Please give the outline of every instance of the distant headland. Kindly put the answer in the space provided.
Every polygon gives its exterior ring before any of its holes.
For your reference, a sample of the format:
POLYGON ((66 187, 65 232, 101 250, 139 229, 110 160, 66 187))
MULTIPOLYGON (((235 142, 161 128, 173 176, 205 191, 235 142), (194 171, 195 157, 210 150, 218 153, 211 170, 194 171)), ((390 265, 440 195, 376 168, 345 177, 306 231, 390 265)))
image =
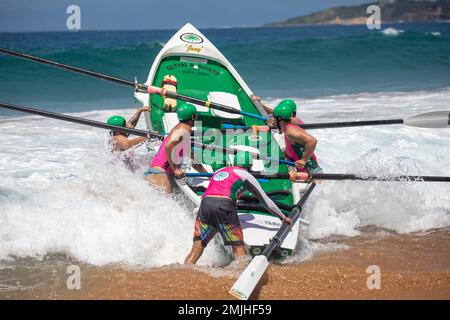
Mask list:
POLYGON ((365 24, 370 14, 366 12, 368 6, 374 4, 380 7, 382 23, 397 22, 429 22, 450 21, 450 0, 438 0, 434 1, 426 0, 421 0, 417 1, 411 0, 383 0, 355 6, 340 6, 316 12, 308 15, 290 18, 284 21, 268 23, 262 26, 268 27, 277 26, 317 25, 318 24, 335 24, 346 25, 365 24))

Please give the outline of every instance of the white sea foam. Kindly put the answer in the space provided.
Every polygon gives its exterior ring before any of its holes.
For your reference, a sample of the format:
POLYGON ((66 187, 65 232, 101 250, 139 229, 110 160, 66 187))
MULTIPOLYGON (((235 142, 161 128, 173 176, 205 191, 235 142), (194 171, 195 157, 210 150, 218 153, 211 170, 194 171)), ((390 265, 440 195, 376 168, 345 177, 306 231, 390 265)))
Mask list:
MULTIPOLYGON (((0 260, 16 256, 29 256, 40 257, 50 252, 62 252, 82 261, 98 265, 116 263, 134 266, 158 266, 181 263, 189 250, 192 240, 194 216, 179 197, 169 198, 148 187, 142 176, 142 169, 133 174, 119 164, 112 162, 105 146, 108 134, 102 130, 34 116, 20 117, 0 117, 0 247, 0 260)), ((335 235, 355 236, 360 233, 361 227, 373 225, 403 233, 450 226, 450 188, 444 183, 322 181, 304 208, 311 225, 302 234, 307 239, 320 239, 335 235)), ((403 174, 450 175, 450 132, 446 129, 423 129, 397 125, 387 126, 333 129, 309 131, 319 139, 316 153, 325 172, 354 172, 362 174, 385 175, 403 174)), ((307 123, 333 121, 403 118, 417 113, 438 110, 449 110, 450 89, 437 91, 344 95, 305 100, 297 99, 299 114, 307 123)), ((200 265, 221 266, 231 261, 219 243, 211 243, 200 261, 200 265)), ((129 117, 133 110, 96 111, 74 114, 91 119, 103 121, 115 112, 129 117)), ((297 259, 304 260, 318 250, 323 250, 322 246, 310 245, 297 259)), ((136 150, 141 163, 146 164, 152 156, 142 147, 136 150)), ((280 99, 265 101, 274 107, 280 99)))
POLYGON ((392 28, 382 29, 381 33, 386 36, 399 36, 402 32, 403 34, 404 30, 392 28))
MULTIPOLYGON (((40 257, 50 252, 63 252, 80 260, 98 265, 117 263, 138 266, 158 266, 183 262, 192 242, 194 216, 191 210, 182 205, 183 201, 166 196, 149 187, 142 177, 143 169, 133 174, 119 163, 114 163, 104 147, 108 136, 105 131, 32 116, 12 118, 0 118, 0 126, 4 132, 0 139, 0 260, 13 256, 25 256, 40 257)), ((228 261, 219 244, 212 244, 200 261, 200 265, 211 265, 228 261)), ((107 119, 113 111, 94 111, 75 115, 97 120, 107 119)), ((150 156, 145 147, 136 150, 142 163, 148 163, 150 156)), ((113 113, 131 114, 130 110, 120 110, 113 113)))

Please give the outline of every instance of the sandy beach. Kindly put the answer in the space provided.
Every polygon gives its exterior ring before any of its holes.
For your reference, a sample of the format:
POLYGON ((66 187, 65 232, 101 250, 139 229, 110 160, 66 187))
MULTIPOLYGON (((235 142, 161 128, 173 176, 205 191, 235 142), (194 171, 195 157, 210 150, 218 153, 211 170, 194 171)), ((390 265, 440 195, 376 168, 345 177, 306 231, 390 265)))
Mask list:
MULTIPOLYGON (((307 261, 289 264, 273 264, 252 297, 252 299, 390 299, 450 299, 450 229, 446 228, 421 234, 407 235, 385 235, 367 234, 353 238, 337 239, 328 239, 337 244, 344 244, 346 248, 317 254, 307 261), (370 264, 380 266, 381 276, 381 289, 367 289, 367 280, 370 275, 365 271, 370 264)), ((21 265, 2 269, 0 278, 3 285, 0 299, 184 299, 235 299, 227 292, 239 274, 239 269, 196 267, 186 267, 179 265, 143 270, 132 270, 119 266, 99 267, 81 265, 81 290, 67 290, 66 285, 66 266, 74 263, 56 257, 30 265, 25 262, 21 265), (15 286, 17 290, 7 290, 8 284, 10 289, 15 286)))

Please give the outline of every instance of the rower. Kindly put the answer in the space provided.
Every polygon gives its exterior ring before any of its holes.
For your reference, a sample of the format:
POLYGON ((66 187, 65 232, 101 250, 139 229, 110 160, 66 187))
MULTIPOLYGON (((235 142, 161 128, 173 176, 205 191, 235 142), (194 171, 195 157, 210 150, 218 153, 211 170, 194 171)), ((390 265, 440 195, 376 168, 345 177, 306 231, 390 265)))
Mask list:
MULTIPOLYGON (((151 162, 149 168, 144 174, 149 184, 160 188, 167 193, 172 193, 173 183, 172 176, 178 179, 184 177, 185 173, 181 167, 181 161, 183 157, 191 147, 191 141, 190 137, 194 123, 197 118, 197 111, 194 105, 184 102, 177 105, 177 116, 179 123, 175 125, 163 141, 157 153, 151 162)), ((193 164, 192 166, 199 171, 204 172, 205 170, 201 164, 193 164)))
MULTIPOLYGON (((130 139, 128 138, 129 134, 125 132, 118 130, 110 130, 111 139, 110 140, 111 152, 113 152, 116 159, 123 162, 133 173, 139 166, 134 149, 142 143, 146 141, 147 137, 138 137, 130 139)), ((133 129, 136 125, 143 111, 148 111, 151 109, 148 107, 142 107, 137 110, 129 120, 130 121, 126 122, 125 118, 121 116, 116 115, 111 117, 107 120, 107 124, 113 125, 121 127, 133 129)))
POLYGON ((226 244, 232 246, 235 259, 238 260, 245 256, 245 250, 242 230, 237 212, 236 201, 248 190, 266 207, 269 212, 279 217, 285 223, 291 224, 292 220, 281 212, 274 202, 268 197, 261 187, 258 182, 248 171, 252 165, 252 157, 248 152, 238 151, 233 160, 233 166, 221 168, 214 173, 204 194, 200 206, 195 222, 193 244, 190 252, 185 259, 184 264, 195 264, 201 256, 205 248, 218 231, 226 244))
POLYGON ((298 171, 304 172, 308 171, 314 173, 321 171, 321 169, 314 154, 317 143, 317 139, 310 135, 303 129, 292 123, 293 112, 291 106, 284 104, 279 104, 274 110, 274 116, 276 121, 276 125, 284 135, 286 147, 285 152, 286 157, 295 162, 295 165, 298 171))
MULTIPOLYGON (((131 139, 128 138, 129 134, 118 130, 111 130, 110 132, 112 139, 112 151, 124 151, 129 149, 145 141, 146 141, 146 137, 138 137, 131 139)), ((139 108, 127 122, 123 116, 116 115, 112 116, 107 120, 107 124, 133 129, 137 124, 137 123, 143 111, 150 111, 150 107, 146 106, 139 108)))

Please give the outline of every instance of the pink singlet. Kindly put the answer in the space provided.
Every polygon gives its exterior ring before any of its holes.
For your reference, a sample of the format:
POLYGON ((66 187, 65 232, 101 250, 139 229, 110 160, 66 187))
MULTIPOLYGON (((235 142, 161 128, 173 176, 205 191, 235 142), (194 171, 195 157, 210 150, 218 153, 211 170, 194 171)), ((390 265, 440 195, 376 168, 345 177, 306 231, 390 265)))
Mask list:
MULTIPOLYGON (((298 144, 292 145, 289 141, 287 136, 285 132, 284 136, 286 148, 285 151, 288 157, 292 159, 294 162, 299 160, 302 158, 304 150, 304 146, 298 144)), ((307 163, 305 167, 301 169, 296 169, 301 172, 305 172, 312 169, 310 168, 313 167, 318 167, 318 164, 317 159, 314 153, 312 153, 311 158, 307 161, 311 163, 309 164, 307 163)), ((297 125, 291 123, 286 126, 286 130, 290 128, 291 126, 295 126, 297 125)), ((304 122, 300 119, 298 118, 303 125, 304 122)))
MULTIPOLYGON (((174 173, 167 159, 166 151, 165 150, 165 146, 170 136, 170 133, 169 135, 165 137, 157 153, 150 163, 150 167, 158 166, 164 169, 168 175, 173 175, 174 173)), ((179 152, 179 156, 183 158, 183 147, 179 152)))

